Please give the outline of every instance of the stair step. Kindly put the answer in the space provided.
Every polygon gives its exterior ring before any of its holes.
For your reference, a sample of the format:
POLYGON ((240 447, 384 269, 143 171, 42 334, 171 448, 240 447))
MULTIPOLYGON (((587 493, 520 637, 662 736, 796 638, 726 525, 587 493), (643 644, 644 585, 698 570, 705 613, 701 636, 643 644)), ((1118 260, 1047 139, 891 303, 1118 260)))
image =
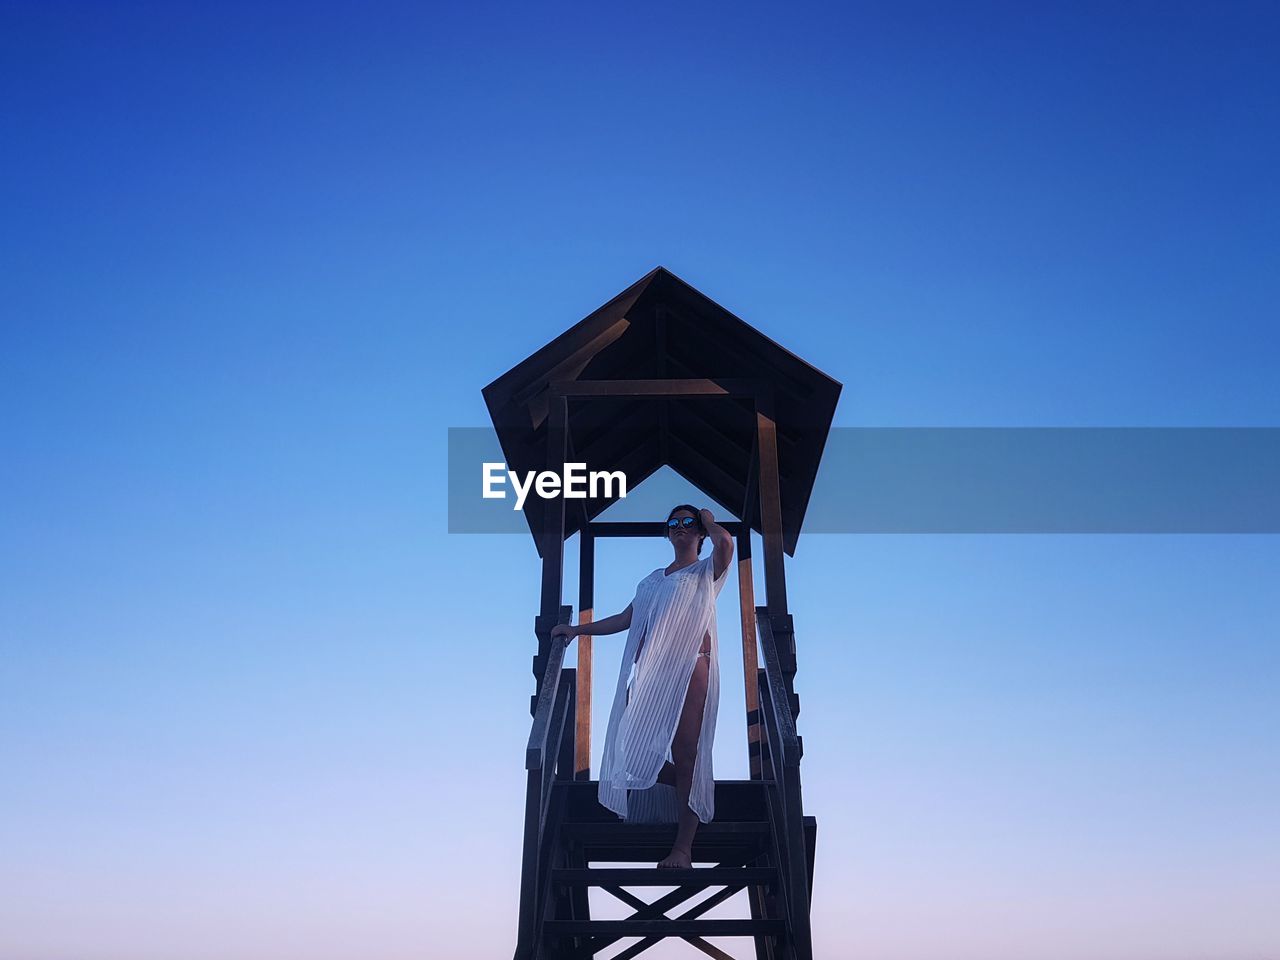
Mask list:
MULTIPOLYGON (((669 853, 676 834, 676 825, 663 823, 626 823, 616 820, 605 822, 570 822, 561 825, 561 841, 577 844, 590 862, 647 862, 654 865, 669 853)), ((699 825, 692 847, 692 860, 698 863, 732 861, 745 863, 770 847, 769 825, 766 821, 714 822, 699 825)))
POLYGON ((785 922, 780 919, 719 919, 657 920, 548 920, 543 923, 544 933, 548 936, 605 935, 616 937, 635 936, 691 936, 712 937, 778 935, 785 933, 785 922))
MULTIPOLYGON (((745 820, 768 819, 766 792, 773 783, 760 780, 716 780, 714 786, 715 820, 745 820)), ((566 818, 572 821, 602 821, 619 822, 615 814, 601 805, 598 798, 599 780, 594 780, 555 781, 555 789, 564 793, 566 818)))
POLYGON ((778 870, 771 867, 660 868, 553 868, 551 872, 552 882, 578 886, 599 886, 608 885, 631 886, 679 886, 690 885, 703 886, 737 884, 760 885, 777 882, 778 870))
MULTIPOLYGON (((567 822, 561 825, 562 834, 573 839, 588 841, 624 842, 629 840, 647 843, 655 840, 674 836, 677 823, 632 823, 614 821, 610 822, 567 822)), ((698 826, 695 836, 695 843, 699 840, 722 839, 737 840, 769 834, 769 825, 768 821, 714 821, 698 826)))

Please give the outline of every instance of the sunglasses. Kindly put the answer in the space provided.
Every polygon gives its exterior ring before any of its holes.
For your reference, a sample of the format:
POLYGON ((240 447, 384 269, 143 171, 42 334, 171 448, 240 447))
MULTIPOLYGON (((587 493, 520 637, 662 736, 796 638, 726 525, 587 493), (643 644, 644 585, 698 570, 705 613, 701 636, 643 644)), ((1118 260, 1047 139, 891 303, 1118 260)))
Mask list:
POLYGON ((679 527, 689 528, 695 526, 698 522, 696 518, 692 517, 684 517, 680 518, 672 518, 667 521, 667 525, 669 529, 675 529, 679 527))

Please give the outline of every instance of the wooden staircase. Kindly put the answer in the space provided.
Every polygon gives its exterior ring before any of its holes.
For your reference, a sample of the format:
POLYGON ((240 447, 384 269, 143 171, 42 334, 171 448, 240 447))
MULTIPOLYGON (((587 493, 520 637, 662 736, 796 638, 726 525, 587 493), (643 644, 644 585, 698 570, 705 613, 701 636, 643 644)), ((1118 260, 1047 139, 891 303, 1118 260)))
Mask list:
POLYGON ((573 778, 573 743, 576 671, 562 666, 564 643, 553 643, 546 656, 540 693, 533 698, 534 722, 526 758, 528 777, 519 931, 515 960, 595 957, 624 938, 643 938, 608 955, 608 960, 628 960, 665 938, 679 937, 710 956, 724 960, 752 956, 760 960, 812 960, 809 919, 817 820, 801 813, 799 799, 799 746, 768 619, 763 616, 760 631, 766 669, 759 671, 760 709, 770 744, 761 779, 716 781, 714 821, 697 826, 691 860, 699 866, 681 870, 655 867, 673 845, 676 823, 625 823, 597 802, 598 781, 573 778), (633 912, 624 919, 592 918, 588 890, 605 890, 633 912), (751 915, 735 919, 705 918, 704 914, 745 890, 751 915), (743 938, 744 947, 733 955, 706 940, 710 937, 743 938), (650 901, 627 888, 675 887, 650 901), (771 662, 776 672, 772 681, 767 668, 771 662))

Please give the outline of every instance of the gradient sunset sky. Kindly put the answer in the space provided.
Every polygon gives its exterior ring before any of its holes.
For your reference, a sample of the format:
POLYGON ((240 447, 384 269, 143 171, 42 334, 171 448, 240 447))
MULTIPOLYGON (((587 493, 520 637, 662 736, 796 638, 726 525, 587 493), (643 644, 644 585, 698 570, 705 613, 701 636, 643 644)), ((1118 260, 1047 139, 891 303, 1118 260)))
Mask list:
MULTIPOLYGON (((446 428, 488 424, 480 388, 659 263, 845 385, 835 423, 846 426, 1280 426, 1280 7, 1273 3, 916 4, 330 4, 0 2, 0 407, 0 960, 489 960, 514 950, 538 566, 530 537, 446 533, 446 428)), ((817 956, 837 960, 1272 960, 1280 957, 1280 539, 1263 535, 803 536, 787 569, 797 632, 805 806, 819 820, 813 919, 817 956)), ((719 600, 723 668, 716 775, 747 776, 734 582, 719 600)), ((601 545, 598 614, 621 611, 642 576, 671 558, 661 542, 601 545)), ((596 758, 624 635, 597 639, 596 758)), ((701 496, 667 476, 623 506, 640 517, 701 496)), ((645 956, 700 956, 679 941, 645 956)))

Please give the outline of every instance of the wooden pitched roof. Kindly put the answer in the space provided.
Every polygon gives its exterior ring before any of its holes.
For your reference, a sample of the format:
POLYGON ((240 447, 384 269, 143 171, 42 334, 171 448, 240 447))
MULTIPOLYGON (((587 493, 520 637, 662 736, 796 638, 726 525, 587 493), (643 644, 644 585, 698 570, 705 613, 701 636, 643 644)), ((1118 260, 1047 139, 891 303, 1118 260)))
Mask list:
MULTIPOLYGON (((482 392, 509 468, 518 472, 547 469, 548 386, 552 381, 705 378, 720 381, 763 380, 772 386, 776 422, 784 550, 793 555, 842 385, 793 354, 662 267, 658 267, 486 386, 482 392)), ((700 489, 725 511, 740 517, 746 497, 757 429, 751 400, 746 398, 609 397, 572 398, 569 407, 570 461, 585 462, 590 470, 623 470, 631 490, 665 464, 700 489)), ((568 501, 565 530, 566 538, 613 503, 612 499, 568 501)), ((543 500, 531 495, 523 509, 536 543, 541 532, 543 500)), ((758 507, 753 501, 742 518, 760 531, 758 507)))

